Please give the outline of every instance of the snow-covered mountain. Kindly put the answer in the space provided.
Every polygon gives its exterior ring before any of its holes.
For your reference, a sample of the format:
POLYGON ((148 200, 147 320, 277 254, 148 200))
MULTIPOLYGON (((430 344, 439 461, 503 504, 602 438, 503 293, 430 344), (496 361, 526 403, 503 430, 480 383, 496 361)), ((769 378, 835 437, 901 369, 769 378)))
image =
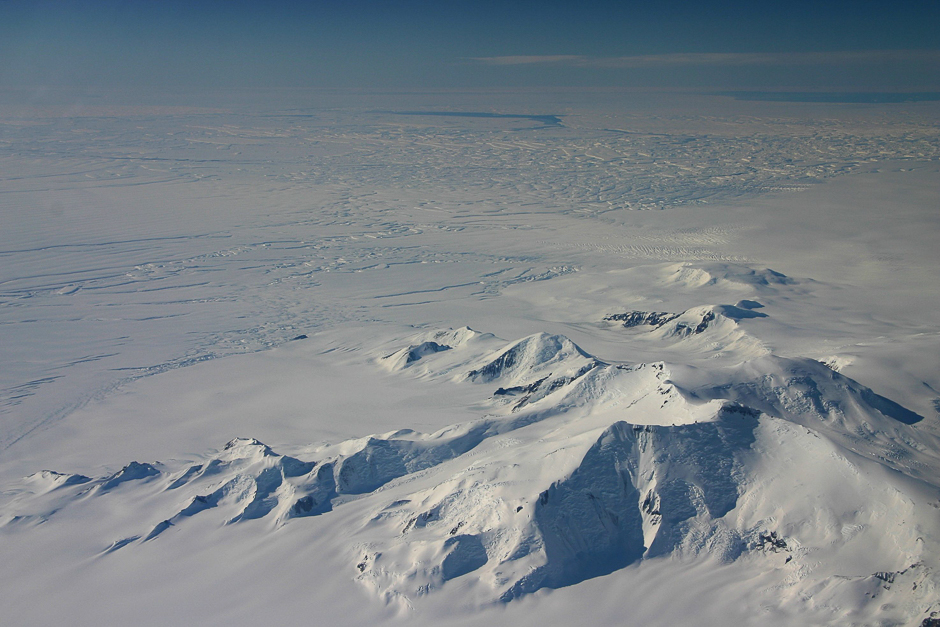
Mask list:
MULTIPOLYGON (((915 430, 920 416, 817 362, 764 356, 710 373, 663 364, 608 364, 591 356, 565 337, 541 333, 492 349, 499 339, 466 328, 420 335, 410 344, 376 360, 402 377, 420 376, 433 385, 475 386, 490 409, 482 418, 426 434, 406 429, 327 445, 302 459, 279 454, 255 439, 236 439, 196 464, 132 462, 116 473, 96 478, 47 470, 27 477, 4 502, 2 526, 17 538, 79 503, 105 518, 109 507, 141 507, 141 527, 128 537, 118 537, 85 559, 112 559, 112 552, 133 552, 149 542, 171 543, 194 531, 191 520, 208 519, 220 529, 258 519, 267 534, 358 501, 360 514, 352 527, 329 530, 349 563, 338 576, 355 578, 386 603, 407 611, 424 597, 442 594, 459 583, 465 605, 511 603, 540 590, 564 587, 650 561, 712 559, 775 581, 758 594, 781 611, 795 611, 808 595, 834 609, 910 621, 937 609, 938 572, 937 443, 915 430)), ((707 325, 696 334, 725 334, 720 325, 707 325)), ((712 308, 693 312, 708 318, 712 308)))
POLYGON ((305 622, 334 627, 598 624, 651 627, 935 626, 940 619, 940 314, 937 113, 930 102, 856 105, 748 102, 716 95, 506 92, 216 94, 201 107, 182 94, 135 106, 149 95, 82 94, 73 107, 47 103, 64 95, 25 92, 0 96, 0 625, 250 625, 305 622))

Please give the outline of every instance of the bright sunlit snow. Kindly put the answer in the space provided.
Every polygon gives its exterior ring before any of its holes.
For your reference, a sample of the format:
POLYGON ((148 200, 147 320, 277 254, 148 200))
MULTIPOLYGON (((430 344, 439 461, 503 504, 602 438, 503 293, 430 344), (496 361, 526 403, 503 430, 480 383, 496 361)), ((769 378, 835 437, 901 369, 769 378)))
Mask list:
POLYGON ((499 93, 336 94, 231 95, 204 106, 0 106, 0 582, 4 624, 104 624, 533 625, 590 623, 602 625, 926 625, 940 610, 940 154, 935 103, 860 105, 743 102, 725 96, 499 93))

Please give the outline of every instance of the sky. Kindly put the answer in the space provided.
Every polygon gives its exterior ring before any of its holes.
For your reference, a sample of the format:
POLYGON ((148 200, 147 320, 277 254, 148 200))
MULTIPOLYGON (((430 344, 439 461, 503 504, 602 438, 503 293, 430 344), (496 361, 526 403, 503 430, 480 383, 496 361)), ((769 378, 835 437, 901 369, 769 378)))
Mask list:
POLYGON ((897 2, 830 0, 680 2, 672 0, 560 2, 556 1, 376 0, 246 2, 241 0, 139 1, 0 0, 0 87, 255 88, 282 87, 380 89, 550 87, 610 87, 615 88, 864 91, 940 91, 940 4, 937 0, 897 2))

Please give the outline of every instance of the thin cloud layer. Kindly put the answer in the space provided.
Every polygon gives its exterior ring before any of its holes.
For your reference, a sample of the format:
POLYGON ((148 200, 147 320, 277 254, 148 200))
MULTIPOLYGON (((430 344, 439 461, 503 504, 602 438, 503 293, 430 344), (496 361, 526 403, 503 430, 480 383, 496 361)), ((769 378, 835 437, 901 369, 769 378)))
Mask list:
POLYGON ((641 69, 688 66, 706 66, 725 67, 740 66, 855 65, 875 63, 897 63, 940 64, 940 50, 888 50, 882 51, 791 52, 781 53, 679 53, 606 57, 594 57, 582 55, 530 55, 471 57, 471 61, 492 66, 542 65, 547 66, 619 69, 641 69))

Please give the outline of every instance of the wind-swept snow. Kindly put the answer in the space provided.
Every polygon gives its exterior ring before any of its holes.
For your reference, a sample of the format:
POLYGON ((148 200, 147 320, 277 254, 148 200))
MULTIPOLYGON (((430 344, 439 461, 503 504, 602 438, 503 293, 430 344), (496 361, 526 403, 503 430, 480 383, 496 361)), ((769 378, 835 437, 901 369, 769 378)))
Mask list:
POLYGON ((514 95, 424 95, 321 97, 318 105, 257 103, 243 109, 26 111, 3 108, 0 255, 0 586, 10 624, 253 624, 272 622, 544 625, 583 622, 624 625, 929 625, 940 617, 940 285, 937 281, 937 134, 933 104, 802 109, 705 97, 586 103, 571 95, 537 103, 514 95))

